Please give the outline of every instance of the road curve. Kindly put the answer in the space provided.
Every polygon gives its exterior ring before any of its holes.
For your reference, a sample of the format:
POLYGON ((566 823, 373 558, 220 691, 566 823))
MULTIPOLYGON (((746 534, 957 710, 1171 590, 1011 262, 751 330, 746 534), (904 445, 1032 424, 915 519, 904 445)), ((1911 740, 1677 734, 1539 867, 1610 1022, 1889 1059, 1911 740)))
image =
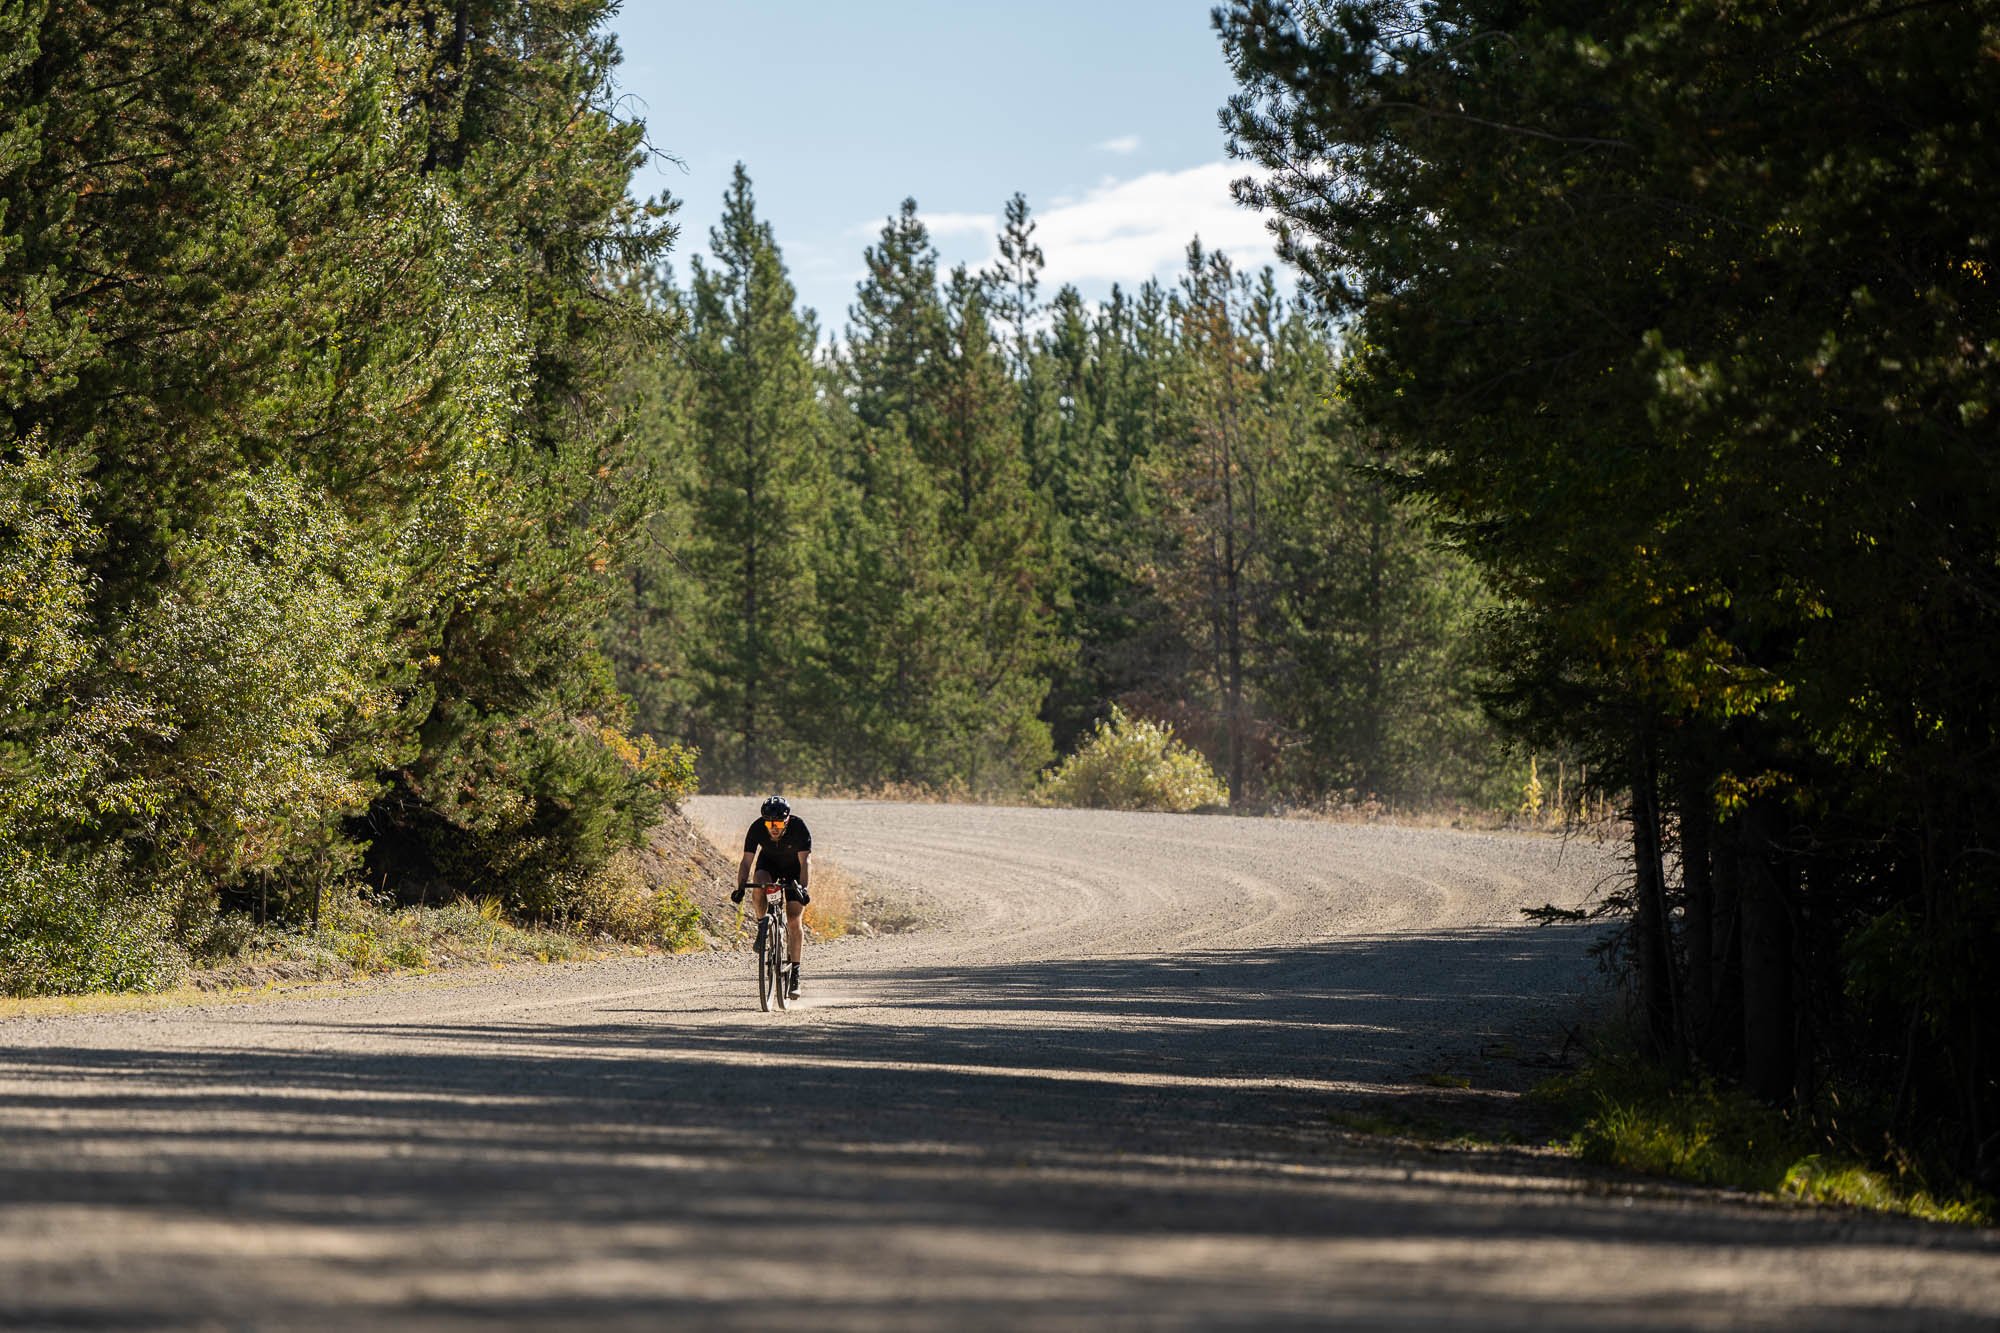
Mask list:
MULTIPOLYGON (((2000 1237, 1855 1215, 1787 1210, 1659 1186, 1608 1186, 1543 1153, 1421 1153, 1359 1144, 1328 1124, 1329 1109, 1368 1114, 1456 1100, 1467 1113, 1521 1085, 1591 984, 1586 932, 1520 926, 1520 906, 1580 901, 1615 865, 1613 849, 1541 838, 1282 821, 825 802, 804 805, 823 858, 925 906, 925 929, 813 949, 805 1005, 788 1015, 757 1014, 747 954, 448 974, 249 1003, 0 1022, 0 1326, 34 1328, 660 1327, 999 1328, 1992 1328, 2000 1318, 2000 1237)), ((704 798, 692 811, 727 843, 755 813, 748 802, 704 798)))

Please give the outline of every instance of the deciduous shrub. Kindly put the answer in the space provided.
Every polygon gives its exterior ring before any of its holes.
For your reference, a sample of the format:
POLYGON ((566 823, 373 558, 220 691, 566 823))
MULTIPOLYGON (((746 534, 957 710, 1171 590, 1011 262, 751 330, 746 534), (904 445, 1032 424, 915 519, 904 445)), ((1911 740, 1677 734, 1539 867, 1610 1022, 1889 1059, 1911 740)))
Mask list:
POLYGON ((1130 717, 1115 705, 1108 718, 1100 720, 1085 743, 1044 779, 1037 793, 1044 804, 1100 808, 1184 812, 1227 804, 1227 790, 1201 755, 1175 739, 1170 725, 1130 717))
POLYGON ((539 918, 582 933, 609 937, 625 943, 656 946, 679 952, 701 943, 700 909, 683 885, 658 886, 646 878, 638 852, 627 850, 616 853, 596 872, 559 875, 546 882, 541 893, 539 918))
POLYGON ((185 971, 187 956, 175 942, 173 911, 165 895, 138 895, 112 855, 103 853, 72 859, 55 859, 14 847, 0 849, 0 995, 23 996, 73 993, 96 990, 156 990, 171 984, 185 971))

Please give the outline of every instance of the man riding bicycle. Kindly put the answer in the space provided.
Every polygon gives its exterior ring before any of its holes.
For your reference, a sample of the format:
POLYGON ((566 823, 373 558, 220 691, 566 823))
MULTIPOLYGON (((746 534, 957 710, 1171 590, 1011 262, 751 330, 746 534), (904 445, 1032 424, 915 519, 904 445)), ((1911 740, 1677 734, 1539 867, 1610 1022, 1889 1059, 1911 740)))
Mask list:
MULTIPOLYGON (((732 902, 740 904, 749 885, 784 884, 786 901, 786 955, 791 961, 787 986, 790 998, 799 997, 803 935, 801 921, 805 905, 810 901, 808 891, 811 835, 804 821, 792 815, 788 800, 775 794, 763 801, 759 818, 747 832, 732 902)), ((767 948, 768 918, 760 914, 755 949, 761 955, 767 948)))

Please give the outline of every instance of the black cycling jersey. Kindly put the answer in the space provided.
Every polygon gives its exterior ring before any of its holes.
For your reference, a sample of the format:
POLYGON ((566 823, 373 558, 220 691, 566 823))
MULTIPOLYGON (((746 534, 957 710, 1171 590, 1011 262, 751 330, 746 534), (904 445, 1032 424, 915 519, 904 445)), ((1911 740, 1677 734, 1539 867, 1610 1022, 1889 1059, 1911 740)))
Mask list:
POLYGON ((796 879, 800 872, 799 852, 809 852, 812 848, 811 835, 804 821, 794 814, 789 819, 782 835, 774 841, 761 819, 753 823, 746 835, 743 851, 761 853, 756 863, 775 880, 796 879))

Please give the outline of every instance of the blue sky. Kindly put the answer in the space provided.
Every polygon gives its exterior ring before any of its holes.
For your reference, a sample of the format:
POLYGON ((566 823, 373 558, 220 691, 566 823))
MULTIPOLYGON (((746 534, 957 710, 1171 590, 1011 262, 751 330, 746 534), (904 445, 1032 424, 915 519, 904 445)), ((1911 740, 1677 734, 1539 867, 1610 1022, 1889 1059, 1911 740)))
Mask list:
POLYGON ((1230 201, 1226 183, 1244 169, 1227 158, 1216 113, 1234 87, 1209 20, 1210 0, 1024 0, 992 5, 926 0, 766 0, 683 6, 659 0, 629 0, 613 24, 626 59, 619 80, 655 147, 682 159, 641 174, 635 192, 666 190, 683 202, 674 265, 685 282, 688 255, 704 251, 734 162, 750 170, 761 215, 771 222, 801 296, 831 334, 844 325, 866 247, 905 196, 916 197, 946 263, 987 261, 1003 203, 1017 190, 1028 195, 1048 260, 1044 297, 1066 280, 1097 300, 1118 280, 1134 287, 1152 273, 1171 278, 1192 234, 1251 267, 1274 261, 1262 220, 1230 201))

